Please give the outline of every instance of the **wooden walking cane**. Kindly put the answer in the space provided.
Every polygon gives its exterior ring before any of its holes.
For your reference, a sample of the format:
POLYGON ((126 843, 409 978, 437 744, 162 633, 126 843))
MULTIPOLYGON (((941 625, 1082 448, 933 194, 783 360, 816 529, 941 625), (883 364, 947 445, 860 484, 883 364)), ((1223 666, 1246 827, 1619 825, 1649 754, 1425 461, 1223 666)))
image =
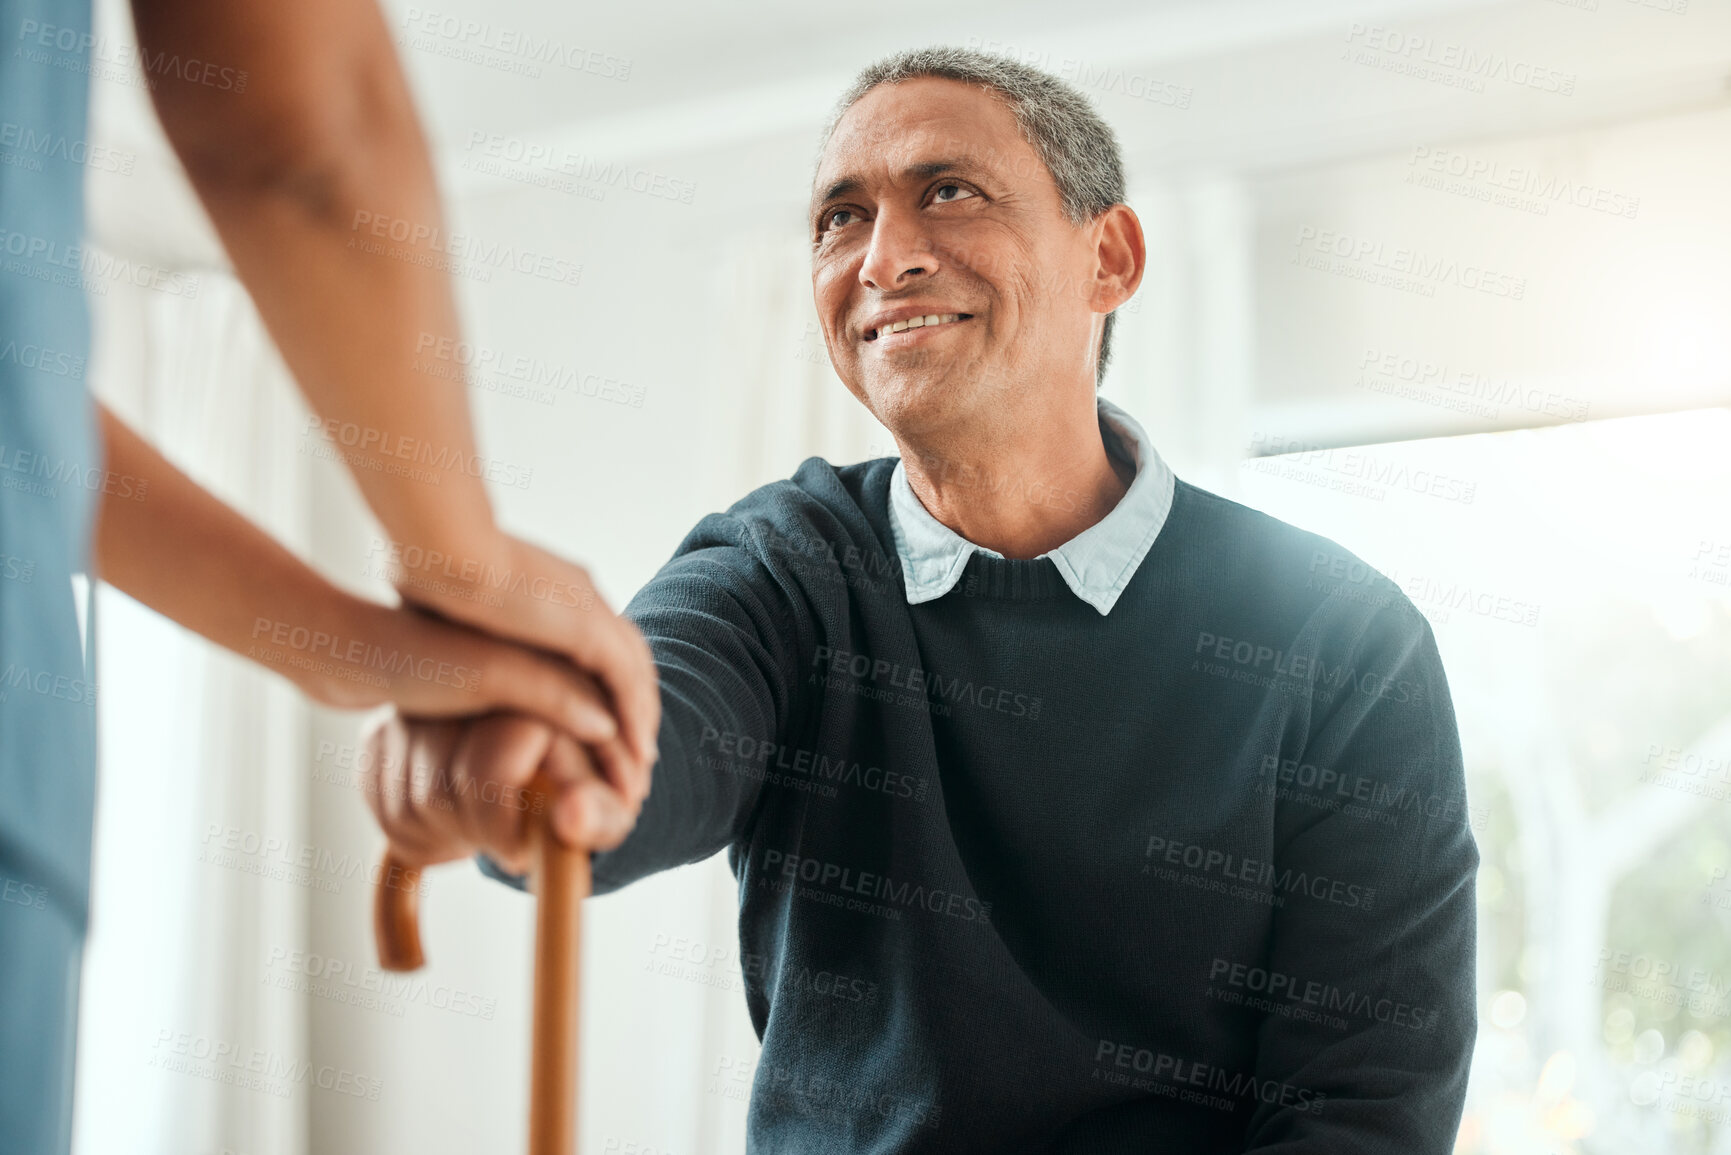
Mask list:
MULTIPOLYGON (((534 858, 529 885, 538 898, 533 989, 529 1155, 572 1155, 577 1151, 576 1110, 578 1056, 580 933, 581 904, 591 889, 589 852, 564 845, 552 832, 549 807, 534 824, 534 858)), ((406 866, 387 848, 375 901, 374 930, 382 968, 393 971, 413 971, 424 964, 418 921, 419 869, 406 866)), ((554 792, 538 777, 529 789, 550 798, 554 792)))

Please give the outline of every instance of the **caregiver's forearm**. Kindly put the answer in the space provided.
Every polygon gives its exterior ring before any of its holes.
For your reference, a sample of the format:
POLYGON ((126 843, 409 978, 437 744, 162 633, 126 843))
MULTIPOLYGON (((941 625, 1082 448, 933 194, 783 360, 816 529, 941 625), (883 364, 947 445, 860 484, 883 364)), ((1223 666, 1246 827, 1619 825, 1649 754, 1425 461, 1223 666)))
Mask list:
POLYGON ((629 778, 638 799, 647 788, 660 707, 648 648, 634 628, 611 612, 581 567, 498 531, 483 482, 492 471, 476 455, 463 378, 416 371, 416 350, 448 348, 459 330, 447 263, 432 240, 445 229, 428 150, 384 23, 374 0, 133 0, 139 35, 162 121, 254 302, 313 409, 331 426, 370 507, 407 556, 440 562, 398 581, 404 598, 491 634, 560 655, 601 681, 634 756, 629 778), (369 225, 387 222, 382 244, 369 225))
MULTIPOLYGON (((268 647, 274 621, 294 630, 353 637, 359 625, 350 615, 361 607, 231 508, 204 491, 103 406, 100 410, 107 476, 118 480, 104 487, 96 521, 95 556, 99 576, 128 595, 223 647, 245 655, 258 618, 265 617, 264 642, 268 647)), ((279 671, 315 700, 332 702, 343 690, 306 667, 285 665, 279 671)))
POLYGON ((156 109, 241 278, 306 398, 338 439, 367 502, 396 541, 459 557, 492 560, 499 547, 461 381, 415 371, 415 350, 457 336, 458 322, 446 265, 425 240, 445 229, 429 152, 381 13, 371 0, 133 0, 143 58, 182 61, 151 75, 156 109), (388 236, 381 245, 370 227, 380 221, 388 236))
POLYGON ((98 574, 117 588, 182 625, 284 676, 316 701, 342 708, 364 708, 389 701, 422 716, 468 715, 503 709, 522 711, 586 741, 607 743, 616 732, 609 710, 592 682, 560 661, 405 607, 393 607, 358 598, 334 586, 252 523, 192 481, 104 407, 100 412, 108 467, 98 509, 95 549, 98 574))

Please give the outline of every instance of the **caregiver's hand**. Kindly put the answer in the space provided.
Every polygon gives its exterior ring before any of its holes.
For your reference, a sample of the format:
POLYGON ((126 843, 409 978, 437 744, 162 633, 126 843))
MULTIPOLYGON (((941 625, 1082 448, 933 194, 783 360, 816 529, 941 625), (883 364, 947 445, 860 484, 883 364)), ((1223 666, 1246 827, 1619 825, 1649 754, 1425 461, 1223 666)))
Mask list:
POLYGON ((518 538, 501 533, 469 557, 398 547, 391 557, 392 579, 404 599, 488 632, 564 656, 596 677, 608 693, 625 743, 621 772, 628 778, 627 789, 639 801, 647 793, 649 772, 655 761, 660 708, 657 673, 649 647, 633 623, 612 611, 599 595, 585 569, 518 538))
POLYGON ((390 701, 421 715, 448 716, 509 709, 536 715, 586 741, 605 742, 618 733, 610 701, 593 679, 568 661, 408 607, 393 607, 359 598, 336 586, 181 472, 105 407, 100 411, 109 472, 131 482, 129 494, 107 486, 99 506, 95 550, 103 579, 206 638, 282 674, 316 701, 343 708, 364 708, 390 701))
POLYGON ((617 739, 586 748, 538 721, 511 714, 496 714, 460 722, 390 718, 369 735, 363 760, 367 801, 403 865, 420 867, 485 853, 508 872, 523 874, 530 868, 532 817, 550 811, 554 833, 569 845, 603 851, 617 846, 634 827, 643 800, 623 787, 619 769, 627 754, 617 739), (550 797, 529 789, 538 769, 556 786, 550 797))
POLYGON ((397 608, 346 596, 332 607, 323 629, 302 626, 291 618, 258 617, 245 655, 293 680, 311 699, 340 709, 364 709, 388 703, 413 714, 430 717, 470 716, 506 709, 525 712, 553 724, 588 742, 616 741, 617 727, 608 699, 592 677, 561 658, 537 652, 406 605, 397 608))

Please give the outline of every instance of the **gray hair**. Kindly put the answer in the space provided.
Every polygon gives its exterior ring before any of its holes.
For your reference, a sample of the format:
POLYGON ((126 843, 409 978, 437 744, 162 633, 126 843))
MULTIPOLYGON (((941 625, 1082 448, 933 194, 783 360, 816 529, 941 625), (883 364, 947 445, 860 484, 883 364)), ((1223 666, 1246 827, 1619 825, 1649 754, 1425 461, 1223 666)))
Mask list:
MULTIPOLYGON (((1015 115, 1021 132, 1039 156, 1055 182, 1066 218, 1079 227, 1126 198, 1121 150, 1112 129, 1078 90, 1056 77, 1012 59, 963 48, 937 46, 901 52, 868 65, 841 96, 820 140, 820 155, 844 114, 875 87, 922 78, 948 79, 988 89, 1006 101, 1015 115)), ((1103 378, 1109 359, 1115 313, 1106 316, 1097 359, 1097 384, 1103 378)))

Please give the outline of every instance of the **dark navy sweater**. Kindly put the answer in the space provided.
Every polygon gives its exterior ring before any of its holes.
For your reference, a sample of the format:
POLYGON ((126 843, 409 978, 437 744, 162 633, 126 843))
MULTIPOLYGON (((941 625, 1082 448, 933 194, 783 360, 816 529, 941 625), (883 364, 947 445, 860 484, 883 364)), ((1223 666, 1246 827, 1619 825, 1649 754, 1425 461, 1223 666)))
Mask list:
POLYGON ((1051 561, 972 557, 955 589, 928 604, 907 605, 886 507, 893 458, 840 468, 812 458, 796 474, 704 519, 626 610, 651 642, 662 682, 661 758, 638 827, 619 849, 594 858, 597 894, 725 849, 740 886, 740 944, 749 1013, 763 1044, 747 1119, 751 1152, 1117 1152, 1443 1155, 1453 1149, 1476 1028, 1473 969, 1476 865, 1455 719, 1430 626, 1392 583, 1331 542, 1179 481, 1169 517, 1118 603, 1105 617, 1071 593, 1051 561))

